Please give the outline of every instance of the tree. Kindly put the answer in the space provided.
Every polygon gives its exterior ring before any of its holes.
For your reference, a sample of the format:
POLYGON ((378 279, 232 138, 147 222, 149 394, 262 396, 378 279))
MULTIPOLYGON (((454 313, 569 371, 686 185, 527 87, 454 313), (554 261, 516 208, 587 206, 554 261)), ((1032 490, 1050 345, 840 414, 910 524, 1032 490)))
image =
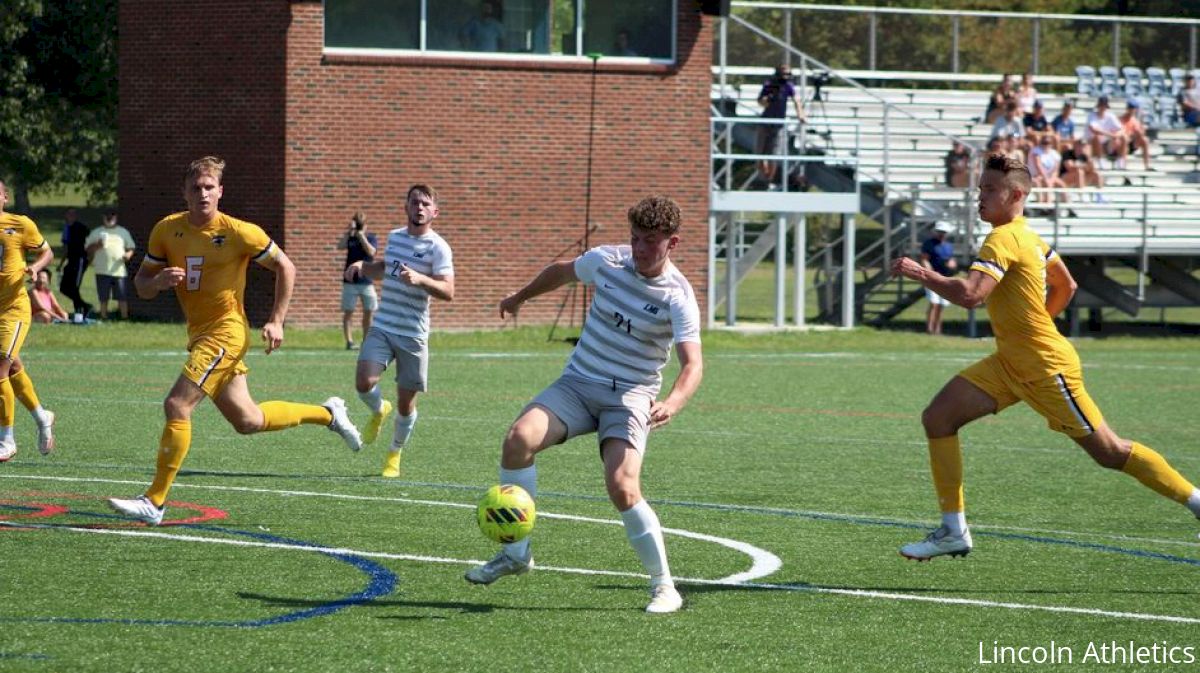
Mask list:
POLYGON ((28 210, 28 190, 57 183, 80 183, 89 189, 93 201, 109 200, 115 196, 117 152, 117 73, 116 34, 117 0, 5 0, 0 11, 0 174, 8 174, 14 189, 15 210, 28 210))

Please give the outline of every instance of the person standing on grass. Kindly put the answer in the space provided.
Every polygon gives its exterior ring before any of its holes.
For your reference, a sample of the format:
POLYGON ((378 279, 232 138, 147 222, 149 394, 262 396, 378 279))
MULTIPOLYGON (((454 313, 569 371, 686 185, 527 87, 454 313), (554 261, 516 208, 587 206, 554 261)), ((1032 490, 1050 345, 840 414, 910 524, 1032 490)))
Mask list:
POLYGON ((94 269, 98 296, 99 314, 100 319, 107 319, 110 296, 116 299, 122 319, 128 319, 129 313, 127 294, 127 264, 135 251, 135 242, 127 229, 117 224, 117 212, 108 210, 103 217, 103 225, 90 233, 84 243, 94 269))
POLYGON ((188 331, 188 360, 163 403, 166 421, 158 451, 155 478, 144 495, 131 499, 109 499, 110 506, 120 514, 154 525, 162 523, 167 495, 191 445, 191 415, 206 395, 240 435, 279 430, 303 424, 320 424, 337 433, 353 451, 362 448, 358 432, 348 418, 344 400, 331 396, 321 406, 279 401, 255 403, 248 390, 244 359, 250 343, 250 326, 244 308, 246 269, 251 260, 275 273, 274 304, 262 333, 268 355, 282 345, 284 321, 293 289, 295 270, 288 256, 256 225, 218 211, 225 161, 209 156, 191 162, 183 182, 183 194, 189 210, 164 217, 152 228, 147 253, 133 281, 139 297, 149 300, 166 290, 173 289, 184 313, 188 331))
MULTIPOLYGON (((536 498, 537 475, 535 457, 540 451, 579 435, 597 432, 609 498, 621 515, 628 538, 651 579, 651 600, 645 611, 652 613, 670 613, 682 608, 683 599, 675 588, 668 564, 660 521, 641 493, 640 476, 648 431, 666 425, 681 411, 701 383, 703 371, 698 307, 691 285, 668 258, 678 242, 682 217, 678 205, 668 197, 650 196, 629 209, 630 245, 595 247, 573 260, 552 263, 522 289, 504 298, 499 304, 500 316, 515 315, 525 302, 574 281, 596 286, 587 322, 561 376, 531 401, 512 424, 504 440, 499 475, 501 484, 517 484, 536 498), (682 367, 666 399, 656 400, 673 343, 682 367)), ((465 573, 471 583, 489 584, 505 576, 523 574, 534 566, 529 537, 505 546, 492 560, 465 573)))
POLYGON ((63 238, 65 258, 59 263, 60 279, 60 292, 73 302, 74 312, 86 319, 93 307, 82 298, 80 289, 88 264, 88 258, 85 242, 91 231, 83 222, 78 220, 76 210, 72 208, 66 211, 63 238))
POLYGON ((900 547, 901 556, 921 561, 944 555, 965 556, 973 547, 964 512, 962 460, 958 430, 972 421, 1024 401, 1047 420, 1051 429, 1068 435, 1101 466, 1127 473, 1150 489, 1181 504, 1200 518, 1200 492, 1150 447, 1120 437, 1110 429, 1084 387, 1080 361, 1074 347, 1057 329, 1052 318, 1067 306, 1077 287, 1063 260, 1027 225, 1022 213, 1033 182, 1026 165, 995 155, 988 157, 980 183, 979 218, 993 226, 965 278, 950 278, 929 271, 910 258, 896 259, 891 273, 913 279, 959 305, 970 309, 985 302, 995 334, 996 352, 959 373, 935 396, 921 416, 928 442, 933 479, 942 514, 942 524, 922 541, 900 547))
POLYGON ((383 297, 372 325, 365 337, 356 368, 355 384, 360 398, 372 413, 364 434, 364 442, 374 442, 393 407, 383 398, 377 382, 394 359, 396 364, 397 404, 393 437, 381 475, 388 478, 398 478, 403 448, 411 437, 417 419, 416 396, 427 389, 428 367, 428 340, 431 297, 452 302, 455 292, 451 246, 431 227, 439 212, 437 192, 431 187, 417 183, 408 190, 404 206, 408 224, 389 233, 384 259, 370 262, 358 261, 347 266, 344 277, 347 281, 363 278, 374 280, 383 279, 383 297))
MULTIPOLYGON (((362 336, 364 340, 372 323, 374 313, 378 308, 378 299, 373 281, 360 273, 352 280, 347 280, 343 274, 342 285, 341 306, 343 313, 342 327, 346 350, 357 348, 352 336, 351 323, 356 304, 362 303, 362 336)), ((372 262, 377 251, 377 240, 375 234, 366 231, 366 216, 360 211, 354 213, 347 229, 339 238, 337 246, 339 250, 346 250, 343 272, 352 264, 359 261, 372 262)))
POLYGON ((0 180, 0 263, 0 462, 7 462, 18 452, 14 432, 15 403, 18 399, 31 411, 38 428, 38 447, 41 454, 49 453, 54 447, 53 429, 55 415, 41 406, 31 379, 25 371, 19 356, 32 320, 31 303, 24 284, 27 275, 37 278, 53 259, 53 251, 31 218, 3 211, 8 201, 6 184, 0 180), (32 264, 26 265, 26 254, 34 250, 38 255, 32 264))
MULTIPOLYGON (((937 222, 932 233, 922 244, 920 259, 922 265, 944 276, 954 276, 958 269, 954 254, 953 244, 946 240, 948 235, 956 231, 956 227, 948 222, 937 222)), ((950 302, 926 287, 925 293, 929 304, 926 317, 926 330, 929 335, 942 335, 943 310, 950 302)))

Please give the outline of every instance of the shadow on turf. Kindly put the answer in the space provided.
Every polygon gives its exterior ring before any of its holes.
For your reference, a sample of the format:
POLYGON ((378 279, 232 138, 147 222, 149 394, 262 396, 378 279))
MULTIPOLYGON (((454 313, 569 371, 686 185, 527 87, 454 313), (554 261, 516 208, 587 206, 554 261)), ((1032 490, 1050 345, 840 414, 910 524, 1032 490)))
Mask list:
MULTIPOLYGON (((439 601, 371 600, 354 604, 359 607, 382 608, 416 608, 442 610, 455 610, 464 614, 483 614, 507 610, 527 612, 528 611, 587 611, 591 612, 612 611, 625 611, 619 608, 581 607, 512 607, 486 603, 439 601)), ((275 597, 245 592, 238 592, 237 597, 248 600, 257 600, 269 607, 302 608, 319 607, 328 605, 329 601, 316 599, 300 599, 275 597)), ((381 619, 407 620, 426 619, 445 619, 445 617, 430 615, 428 616, 382 616, 381 619)), ((629 587, 614 587, 625 589, 629 587)))

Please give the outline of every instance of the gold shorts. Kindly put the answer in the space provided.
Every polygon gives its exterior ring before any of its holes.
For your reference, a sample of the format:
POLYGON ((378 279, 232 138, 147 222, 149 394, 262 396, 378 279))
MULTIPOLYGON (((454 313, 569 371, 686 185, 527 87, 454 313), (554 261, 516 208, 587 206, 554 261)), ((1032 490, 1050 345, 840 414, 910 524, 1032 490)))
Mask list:
POLYGON ((31 320, 27 319, 2 318, 0 322, 0 357, 14 360, 18 357, 28 332, 31 320))
POLYGON ((1084 388, 1081 372, 1077 369, 1063 372, 1041 379, 1023 382, 1016 380, 1003 366, 997 354, 993 354, 961 371, 959 375, 986 393, 996 401, 996 413, 1022 400, 1047 420, 1049 428, 1075 438, 1085 437, 1093 433, 1103 422, 1103 416, 1084 388))
POLYGON ((245 339, 239 339, 240 343, 230 343, 208 336, 200 336, 189 346, 189 357, 183 368, 183 376, 201 388, 209 398, 215 399, 229 382, 235 377, 247 373, 249 368, 242 362, 247 349, 245 339))

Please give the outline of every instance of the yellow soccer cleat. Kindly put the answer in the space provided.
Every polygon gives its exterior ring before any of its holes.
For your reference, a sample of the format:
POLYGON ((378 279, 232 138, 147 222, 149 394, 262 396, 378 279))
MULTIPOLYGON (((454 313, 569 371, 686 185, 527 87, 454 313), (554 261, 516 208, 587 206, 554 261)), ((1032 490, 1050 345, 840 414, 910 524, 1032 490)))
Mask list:
POLYGON ((393 410, 393 405, 385 399, 382 403, 380 412, 372 415, 367 424, 363 433, 363 443, 373 443, 377 438, 380 433, 383 423, 393 410))
POLYGON ((394 452, 389 451, 386 457, 383 471, 382 472, 382 477, 389 478, 396 478, 400 476, 400 465, 402 452, 398 451, 394 452))

